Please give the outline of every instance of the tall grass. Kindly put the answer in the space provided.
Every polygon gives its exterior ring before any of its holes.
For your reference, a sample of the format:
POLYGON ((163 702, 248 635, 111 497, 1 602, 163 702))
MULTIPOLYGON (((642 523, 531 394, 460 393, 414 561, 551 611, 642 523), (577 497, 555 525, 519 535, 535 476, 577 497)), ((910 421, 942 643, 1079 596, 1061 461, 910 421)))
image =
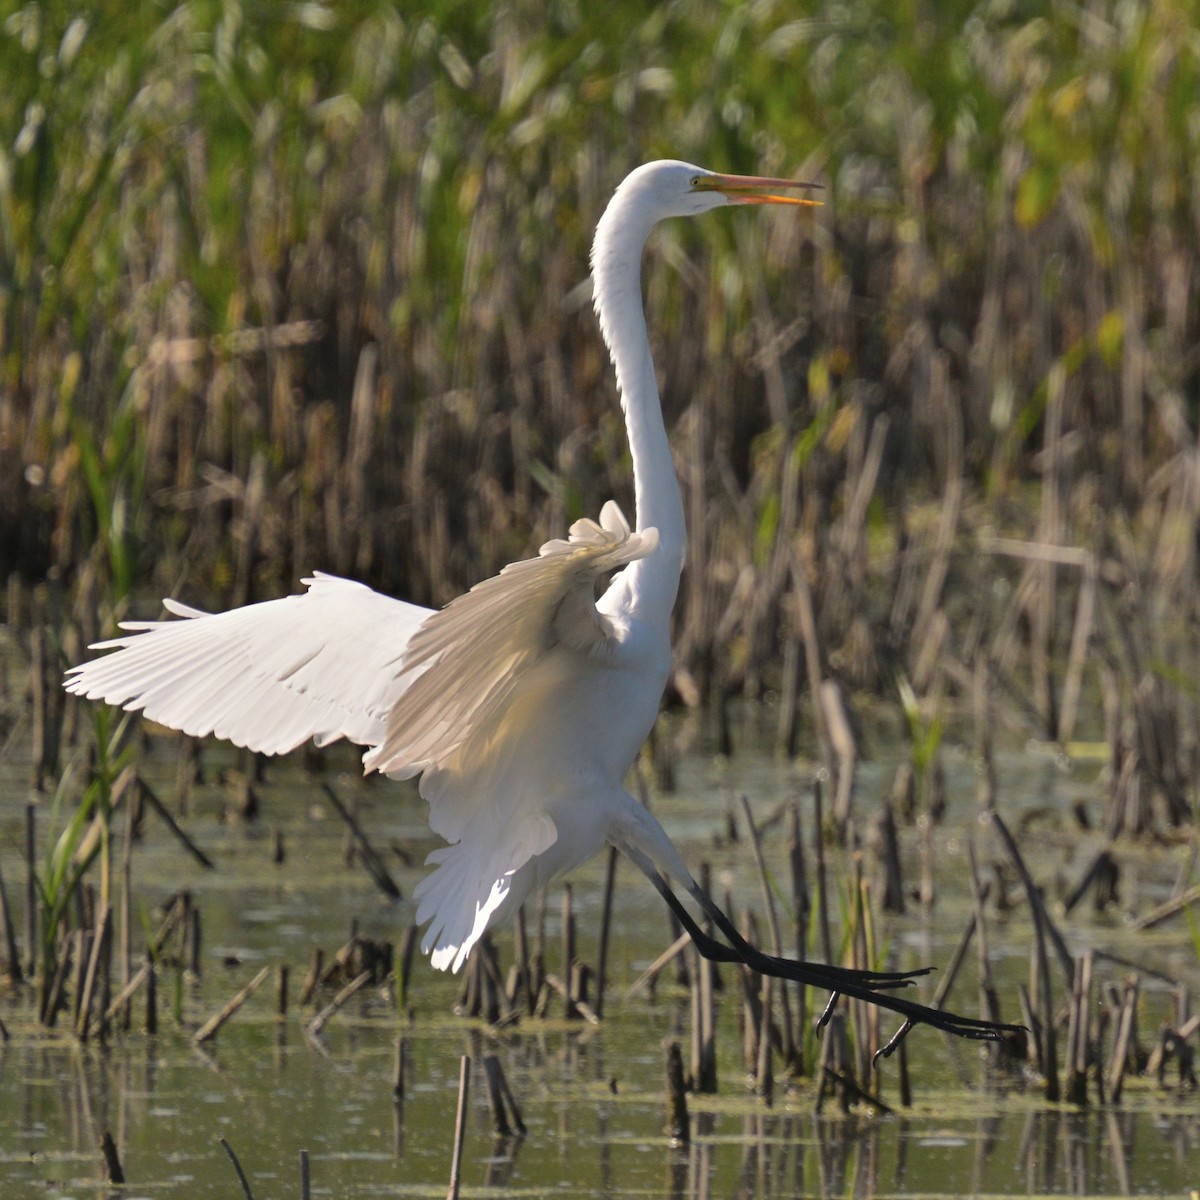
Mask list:
POLYGON ((828 202, 815 219, 734 213, 662 229, 647 258, 646 294, 690 518, 689 576, 678 613, 681 692, 776 688, 781 649, 806 637, 796 572, 810 585, 818 671, 893 697, 900 675, 936 697, 982 654, 1025 700, 1012 714, 1044 737, 1104 737, 1097 672, 1122 681, 1119 718, 1148 734, 1151 682, 1187 761, 1194 751, 1194 702, 1153 664, 1195 674, 1197 508, 1197 234, 1200 230, 1200 62, 1194 4, 843 3, 661 6, 493 3, 243 5, 200 1, 176 6, 28 4, 6 18, 0 46, 0 476, 0 576, 99 580, 111 609, 133 590, 227 603, 280 593, 312 566, 351 573, 419 601, 439 603, 612 495, 631 506, 627 456, 611 383, 583 286, 590 230, 614 184, 637 161, 672 154, 719 168, 820 177, 828 202))

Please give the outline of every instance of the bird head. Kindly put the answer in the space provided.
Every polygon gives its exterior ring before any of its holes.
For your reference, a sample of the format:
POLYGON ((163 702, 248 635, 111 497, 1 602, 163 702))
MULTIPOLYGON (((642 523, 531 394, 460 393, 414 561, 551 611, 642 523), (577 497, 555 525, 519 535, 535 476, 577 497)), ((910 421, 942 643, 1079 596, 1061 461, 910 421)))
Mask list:
POLYGON ((807 197, 778 194, 789 189, 811 189, 821 185, 786 179, 721 174, 681 161, 664 160, 648 163, 632 172, 618 190, 636 194, 641 204, 654 221, 675 216, 692 216, 728 204, 779 204, 816 207, 821 202, 807 197))

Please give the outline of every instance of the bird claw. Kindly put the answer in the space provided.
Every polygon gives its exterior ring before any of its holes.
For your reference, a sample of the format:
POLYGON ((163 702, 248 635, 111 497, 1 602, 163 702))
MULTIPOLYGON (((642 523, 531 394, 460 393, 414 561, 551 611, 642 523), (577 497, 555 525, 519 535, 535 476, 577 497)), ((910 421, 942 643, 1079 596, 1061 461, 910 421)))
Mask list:
POLYGON ((899 1028, 886 1044, 877 1051, 872 1060, 872 1068, 876 1067, 879 1061, 890 1057, 914 1026, 915 1022, 911 1018, 906 1018, 899 1028))
POLYGON ((816 1028, 819 1030, 824 1028, 830 1020, 833 1014, 836 1005, 842 993, 834 991, 830 993, 829 998, 824 1010, 816 1023, 816 1028))

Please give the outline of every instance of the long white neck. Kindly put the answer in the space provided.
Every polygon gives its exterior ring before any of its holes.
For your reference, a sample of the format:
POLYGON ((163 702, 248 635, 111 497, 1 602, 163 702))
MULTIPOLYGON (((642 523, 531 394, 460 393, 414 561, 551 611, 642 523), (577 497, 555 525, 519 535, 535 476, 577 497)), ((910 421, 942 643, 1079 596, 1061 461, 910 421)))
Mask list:
POLYGON ((642 249, 655 222, 631 188, 617 191, 598 224, 592 251, 594 305, 614 365, 633 463, 637 529, 657 528, 659 541, 655 553, 627 568, 635 605, 645 617, 668 618, 675 599, 684 556, 685 534, 683 505, 663 418, 642 305, 640 270, 642 249))

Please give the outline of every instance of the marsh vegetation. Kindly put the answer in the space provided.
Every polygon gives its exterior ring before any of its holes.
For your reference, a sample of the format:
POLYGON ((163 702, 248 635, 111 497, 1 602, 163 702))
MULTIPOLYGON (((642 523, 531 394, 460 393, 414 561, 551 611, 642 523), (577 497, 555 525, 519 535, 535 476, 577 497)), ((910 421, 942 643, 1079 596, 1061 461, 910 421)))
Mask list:
MULTIPOLYGON (((633 509, 624 436, 586 285, 588 239, 612 187, 637 161, 670 155, 720 169, 819 178, 827 203, 814 217, 729 215, 658 231, 644 265, 647 306, 690 524, 667 726, 641 766, 648 796, 707 842, 735 798, 699 800, 683 712, 706 713, 703 762, 721 774, 767 744, 790 766, 751 792, 785 939, 826 950, 947 963, 967 927, 998 963, 1014 952, 1022 965, 977 990, 1038 1032, 1005 1089, 1102 1104, 1107 1138, 1152 1094, 1169 1124, 1196 1040, 1195 844, 1200 393, 1200 55, 1191 3, 832 5, 617 5, 429 3, 419 13, 371 0, 271 8, 215 1, 169 5, 26 4, 6 12, 0 47, 0 648, 0 872, 7 887, 0 1020, 22 1048, 103 1043, 147 1073, 155 1061, 117 996, 157 985, 167 1037, 189 1039, 254 973, 216 987, 210 963, 223 885, 202 903, 210 933, 197 941, 193 908, 155 908, 182 870, 216 878, 253 845, 260 871, 287 800, 265 764, 211 757, 64 699, 60 671, 125 614, 151 615, 161 594, 220 608, 284 593, 314 567, 352 575, 395 595, 438 605, 614 497, 633 509), (807 869, 828 849, 827 901, 804 910, 783 850, 792 800, 799 799, 807 869), (1007 784, 997 759, 1027 745, 1064 774, 1056 785, 1007 784), (1122 1099, 1114 1036, 1132 1019, 1162 1068, 1126 1055, 1139 1099, 1122 1099), (141 822, 177 857, 139 877, 141 822), (1165 904, 1124 965, 1097 957, 1165 904), (981 895, 969 896, 966 842, 976 844, 981 895), (812 811, 814 774, 824 781, 822 820, 812 811), (837 913, 829 947, 816 919, 837 913)), ((426 848, 419 803, 363 790, 364 831, 408 891, 392 842, 426 848)), ((304 900, 267 910, 290 931, 271 949, 238 932, 227 943, 299 976, 317 940, 304 900)), ((754 1121, 765 1114, 764 1084, 790 1069, 730 1031, 724 1054, 755 1081, 754 1121)), ((669 939, 660 922, 610 951, 610 978, 628 984, 669 939)), ((390 1057, 400 956, 368 967, 390 1057)), ((870 1030, 850 1016, 840 1074, 869 1091, 870 1030)), ((377 886, 332 883, 342 945, 377 886)), ((724 862, 740 904, 761 893, 746 842, 724 862)), ((811 1002, 795 996, 785 1021, 815 1076, 811 1002)), ((655 1034, 682 1034, 695 1001, 677 980, 655 1034)), ((403 910, 388 905, 371 940, 402 950, 403 910)), ((726 979, 725 1024, 764 1003, 726 979)), ((107 1087, 87 1057, 68 1087, 90 1101, 107 1087)), ((1122 1190, 1134 1177, 1060 1181, 1050 1168, 1047 1188, 1122 1190)), ((428 1076, 452 1083, 464 1034, 454 1027, 452 1054, 428 1076)), ((442 984, 417 1012, 450 1012, 458 993, 442 984)), ((563 1111, 588 1091, 604 1071, 563 1084, 563 1111)), ((318 837, 312 863, 323 879, 341 855, 318 837)), ((253 1047, 276 1026, 260 988, 253 1047)), ((286 851, 277 890, 297 900, 286 851)), ((651 1086, 658 1113, 661 1057, 655 1040, 651 1086)), ((916 1094, 942 1077, 922 1059, 916 1094)), ((551 973, 570 989, 570 955, 551 973)))

